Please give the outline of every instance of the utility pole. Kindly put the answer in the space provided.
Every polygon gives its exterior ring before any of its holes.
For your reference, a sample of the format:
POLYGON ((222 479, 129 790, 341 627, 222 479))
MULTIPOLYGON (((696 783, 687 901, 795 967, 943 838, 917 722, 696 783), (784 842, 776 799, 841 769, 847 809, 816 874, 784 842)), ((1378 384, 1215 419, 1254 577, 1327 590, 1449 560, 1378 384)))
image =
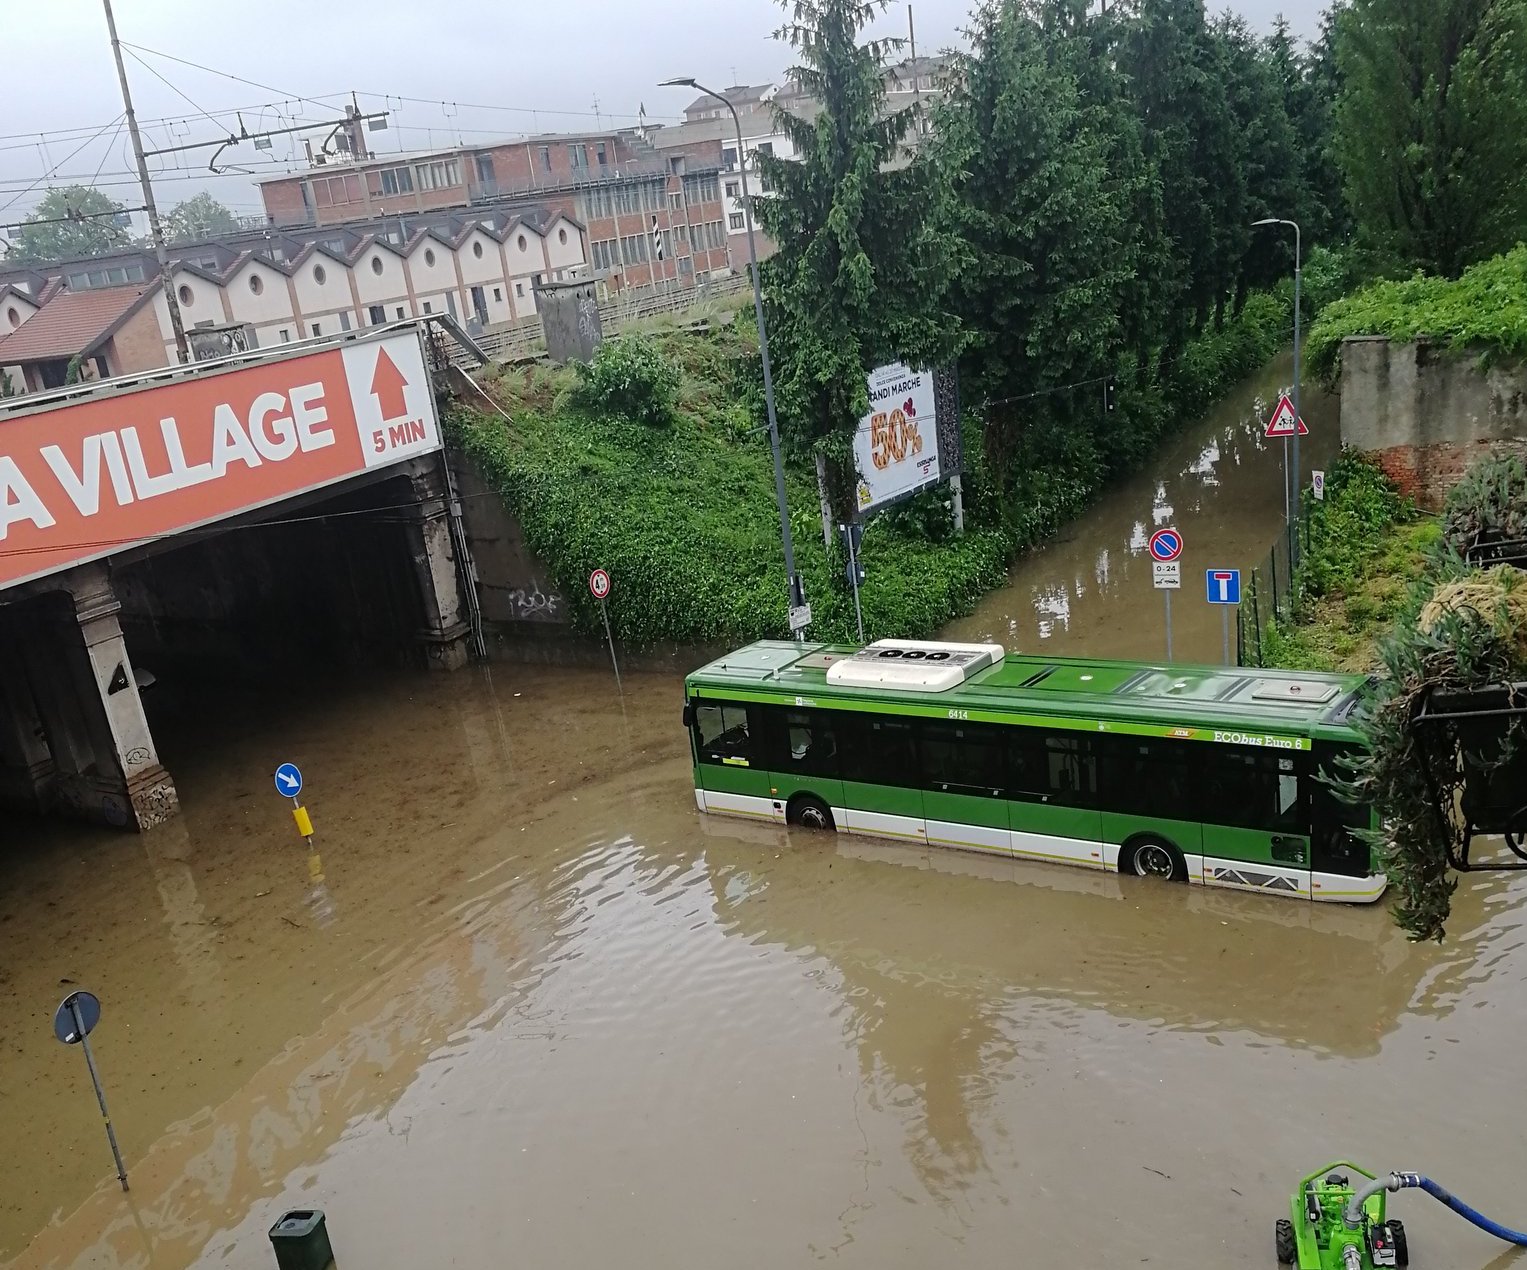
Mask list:
POLYGON ((141 184, 143 199, 159 267, 161 284, 165 298, 179 362, 186 365, 191 359, 181 313, 171 278, 163 230, 156 206, 145 155, 131 99, 129 86, 110 0, 102 0, 123 99, 125 117, 133 148, 141 184))
POLYGON ((918 71, 914 20, 912 7, 909 3, 907 11, 910 49, 914 92, 917 135, 920 144, 921 138, 925 135, 920 88, 920 77, 918 71))

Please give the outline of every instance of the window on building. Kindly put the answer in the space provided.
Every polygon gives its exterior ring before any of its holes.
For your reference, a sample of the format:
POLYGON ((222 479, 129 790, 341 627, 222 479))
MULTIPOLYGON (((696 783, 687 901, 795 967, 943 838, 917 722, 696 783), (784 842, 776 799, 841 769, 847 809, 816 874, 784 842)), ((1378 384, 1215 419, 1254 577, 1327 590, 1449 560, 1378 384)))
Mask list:
POLYGON ((178 289, 177 294, 180 305, 189 308, 194 304, 195 297, 190 287, 186 285, 181 285, 178 289))
POLYGON ((558 243, 564 245, 568 242, 568 237, 566 228, 559 228, 558 233, 558 243))
POLYGON ((494 287, 493 292, 493 297, 495 302, 502 302, 503 298, 502 289, 499 287, 494 287))
POLYGON ((516 282, 515 287, 515 293, 517 297, 524 298, 524 286, 523 282, 516 282))
POLYGON ((742 231, 745 227, 745 218, 744 213, 739 212, 737 213, 730 213, 728 220, 730 230, 735 231, 742 231))
POLYGON ((289 329, 285 328, 281 328, 278 333, 282 343, 287 343, 291 342, 291 333, 289 329))
POLYGON ((618 246, 616 241, 612 239, 593 242, 590 247, 591 261, 596 270, 610 270, 618 265, 618 246))
POLYGON ((432 313, 432 303, 426 300, 423 304, 423 311, 426 315, 432 313))
POLYGON ((66 283, 71 290, 82 290, 120 285, 144 281, 146 276, 142 262, 133 261, 125 265, 111 266, 67 274, 66 283))
POLYGON ((352 328, 351 316, 349 312, 342 312, 338 315, 341 330, 348 333, 352 328))
POLYGON ((735 170, 737 162, 737 151, 735 147, 723 147, 722 152, 722 165, 725 170, 730 171, 735 170))
POLYGON ((551 152, 549 145, 543 145, 539 147, 539 153, 540 163, 543 170, 549 172, 552 170, 551 152))
POLYGON ((384 270, 384 265, 380 255, 373 255, 371 262, 371 266, 372 272, 376 275, 381 275, 384 270))
POLYGON ((326 271, 322 265, 315 265, 313 272, 313 278, 315 283, 321 286, 325 284, 327 279, 326 271))
POLYGON ((403 320, 405 317, 405 308, 402 306, 396 306, 396 316, 398 320, 403 320))
POLYGON ((725 185, 725 196, 729 199, 737 199, 740 195, 740 188, 738 182, 727 182, 725 185))
POLYGON ((263 279, 259 273, 251 273, 248 280, 248 284, 250 292, 257 296, 263 293, 264 287, 263 279))
POLYGON ((311 332, 314 337, 318 337, 322 335, 321 325, 315 322, 311 324, 311 332))
POLYGON ((601 168, 607 166, 607 149, 605 143, 599 142, 596 148, 596 161, 601 168))
POLYGON ((427 267, 433 267, 436 262, 436 255, 432 248, 426 248, 424 255, 424 262, 427 267))
POLYGON ((459 163, 456 159, 450 159, 418 164, 414 167, 415 178, 418 188, 422 191, 449 189, 460 185, 459 163))
POLYGON ((378 180, 377 193, 384 195, 396 195, 413 192, 414 186, 412 171, 406 166, 383 169, 377 174, 378 180))
POLYGON ((774 153, 774 147, 772 142, 760 142, 756 148, 756 154, 768 157, 773 157, 774 153))
POLYGON ((474 240, 472 247, 472 251, 474 258, 481 259, 484 253, 484 248, 481 240, 474 240))
POLYGON ((369 324, 376 325, 384 324, 386 320, 384 307, 380 305, 371 305, 368 310, 369 324))
POLYGON ((621 258, 623 263, 628 266, 639 264, 647 261, 649 257, 649 237, 645 234, 623 236, 620 241, 621 258))
POLYGON ((677 192, 670 192, 667 196, 667 203, 670 211, 682 211, 683 207, 683 197, 681 193, 677 192))
POLYGON ((684 177, 684 189, 688 202, 692 207, 699 204, 718 201, 720 196, 720 179, 714 174, 688 176, 684 177))

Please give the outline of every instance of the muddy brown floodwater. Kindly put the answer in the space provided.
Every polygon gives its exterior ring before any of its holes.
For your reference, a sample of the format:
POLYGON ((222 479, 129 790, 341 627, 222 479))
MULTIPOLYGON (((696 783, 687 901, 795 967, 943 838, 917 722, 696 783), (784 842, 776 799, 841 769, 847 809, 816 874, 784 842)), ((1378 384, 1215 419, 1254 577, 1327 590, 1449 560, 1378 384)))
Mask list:
MULTIPOLYGON (((628 675, 622 702, 606 672, 499 666, 435 679, 393 673, 322 685, 224 682, 215 693, 161 679, 160 734, 186 808, 177 823, 140 838, 7 820, 0 885, 0 1264, 18 1267, 271 1267, 265 1230, 285 1208, 324 1208, 342 1267, 695 1266, 1169 1265, 1201 1270, 1271 1265, 1271 1224, 1299 1175, 1334 1158, 1430 1172, 1497 1217, 1523 1222, 1520 1058, 1527 1043, 1521 885, 1467 879, 1445 946, 1409 946, 1381 910, 1321 907, 702 819, 693 808, 676 675, 628 675), (133 1185, 119 1192, 80 1056, 51 1039, 49 1014, 73 983, 98 992, 106 1010, 94 1040, 133 1185), (322 860, 310 861, 270 780, 284 758, 305 769, 322 860)), ((1253 399, 1277 387, 1276 367, 1048 549, 1032 554, 959 634, 995 634, 1015 646, 1151 656, 1161 629, 1137 543, 1165 504, 1187 536, 1191 565, 1253 562, 1281 511, 1272 456, 1241 426, 1253 399)), ((1429 1200, 1402 1198, 1416 1264, 1465 1270, 1499 1266, 1498 1248, 1429 1200)), ((1219 633, 1184 587, 1179 652, 1213 657, 1219 633)))

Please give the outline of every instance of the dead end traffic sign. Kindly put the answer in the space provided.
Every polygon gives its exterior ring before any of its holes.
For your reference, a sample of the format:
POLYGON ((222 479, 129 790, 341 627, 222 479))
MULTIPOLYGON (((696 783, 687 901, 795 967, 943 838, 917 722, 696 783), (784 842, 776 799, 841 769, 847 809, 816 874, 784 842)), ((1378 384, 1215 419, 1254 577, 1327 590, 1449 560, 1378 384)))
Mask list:
POLYGON ((609 573, 603 567, 593 570, 589 578, 589 589, 594 598, 601 600, 607 599, 611 591, 612 585, 609 573))

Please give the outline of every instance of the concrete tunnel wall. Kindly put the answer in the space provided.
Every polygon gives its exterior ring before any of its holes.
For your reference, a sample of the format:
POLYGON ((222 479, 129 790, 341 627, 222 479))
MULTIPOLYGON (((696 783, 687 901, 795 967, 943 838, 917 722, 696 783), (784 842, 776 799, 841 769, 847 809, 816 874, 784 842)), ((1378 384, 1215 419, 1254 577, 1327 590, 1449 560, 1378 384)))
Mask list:
MULTIPOLYGON (((351 673, 359 665, 406 662, 447 670, 466 663, 469 631, 449 520, 446 481, 439 456, 402 463, 385 481, 347 486, 300 506, 287 502, 245 521, 75 568, 0 593, 0 803, 127 828, 145 829, 173 815, 179 803, 171 776, 161 764, 140 689, 139 665, 146 659, 156 678, 258 677, 298 664, 311 673, 351 673)), ((207 708, 194 692, 186 694, 195 710, 207 708)))

